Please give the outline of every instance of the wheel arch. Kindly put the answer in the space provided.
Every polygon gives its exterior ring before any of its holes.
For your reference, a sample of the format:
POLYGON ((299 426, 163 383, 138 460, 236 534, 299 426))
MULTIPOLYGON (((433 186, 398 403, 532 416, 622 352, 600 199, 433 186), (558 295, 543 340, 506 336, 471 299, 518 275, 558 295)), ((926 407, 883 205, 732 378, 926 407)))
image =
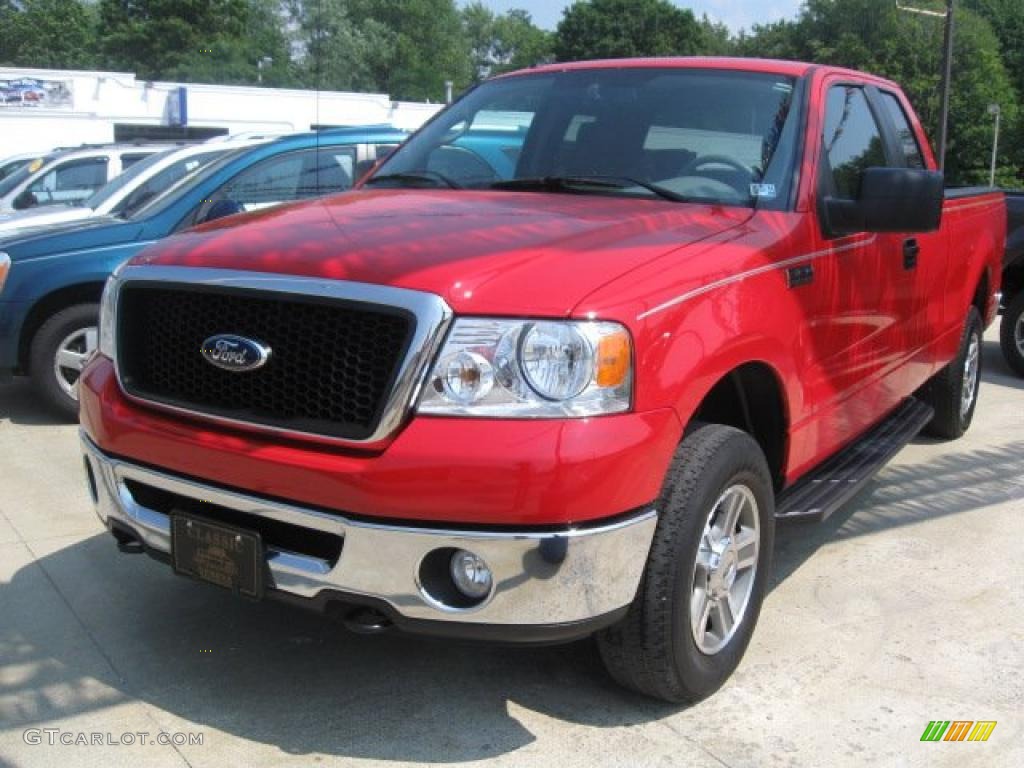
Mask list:
POLYGON ((32 340, 36 333, 46 320, 57 312, 77 304, 88 303, 99 303, 105 282, 89 280, 62 287, 44 295, 36 301, 26 315, 19 334, 17 361, 19 372, 26 372, 29 366, 28 362, 32 340))
POLYGON ((740 364, 721 374, 705 392, 687 420, 687 428, 694 422, 716 423, 734 427, 750 434, 760 446, 766 458, 777 491, 784 485, 788 457, 791 410, 783 378, 775 367, 763 360, 751 360, 740 364))

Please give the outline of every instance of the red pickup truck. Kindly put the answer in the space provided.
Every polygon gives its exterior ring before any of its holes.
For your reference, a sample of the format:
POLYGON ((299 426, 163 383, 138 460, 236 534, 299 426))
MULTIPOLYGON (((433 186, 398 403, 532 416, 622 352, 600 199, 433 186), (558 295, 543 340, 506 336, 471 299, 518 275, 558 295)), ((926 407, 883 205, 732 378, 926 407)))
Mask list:
POLYGON ((896 84, 858 72, 791 62, 720 59, 651 59, 552 65, 493 79, 471 90, 402 145, 354 192, 204 225, 154 245, 118 271, 103 295, 99 351, 80 379, 82 442, 88 483, 100 517, 125 551, 146 551, 184 575, 254 598, 273 597, 337 614, 357 631, 401 630, 507 642, 563 642, 594 634, 611 675, 625 686, 671 701, 695 700, 716 690, 736 667, 750 639, 768 583, 776 521, 822 518, 848 499, 918 430, 953 439, 970 427, 978 393, 981 337, 996 312, 1006 220, 1003 195, 989 190, 946 191, 920 124, 896 84))

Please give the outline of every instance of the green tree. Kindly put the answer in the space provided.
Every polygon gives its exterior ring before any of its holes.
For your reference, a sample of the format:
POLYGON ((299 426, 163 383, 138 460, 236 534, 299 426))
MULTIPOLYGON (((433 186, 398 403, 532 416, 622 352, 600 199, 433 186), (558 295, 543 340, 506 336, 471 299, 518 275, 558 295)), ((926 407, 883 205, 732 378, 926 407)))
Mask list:
POLYGON ((0 7, 0 65, 61 69, 90 68, 96 64, 95 48, 96 42, 96 17, 93 9, 77 0, 24 0, 17 5, 7 0, 0 7))
MULTIPOLYGON (((964 0, 964 6, 972 10, 989 22, 999 41, 1003 64, 1014 86, 1018 111, 1024 103, 1024 3, 1019 0, 964 0)), ((1006 165, 1018 169, 1024 169, 1024 115, 1019 114, 1015 125, 1011 125, 1003 135, 1000 157, 1000 176, 1006 173, 1006 165)), ((1010 179, 1018 187, 1024 178, 1010 179)))
POLYGON ((726 56, 735 54, 735 42, 727 26, 720 22, 714 22, 704 13, 698 23, 701 31, 700 54, 712 56, 726 56))
POLYGON ((188 51, 175 63, 167 67, 160 76, 165 79, 195 82, 254 84, 261 80, 263 85, 281 87, 297 85, 301 81, 291 59, 290 42, 285 30, 281 4, 276 0, 245 0, 238 24, 219 30, 200 48, 188 51))
POLYGON ((566 9, 556 31, 555 54, 560 61, 568 61, 595 58, 614 58, 638 56, 693 55, 701 52, 705 42, 704 34, 693 13, 689 10, 679 8, 667 0, 578 0, 566 9))
POLYGON ((391 41, 389 55, 376 57, 369 63, 374 81, 381 85, 381 89, 398 99, 423 100, 441 100, 445 93, 445 81, 451 80, 458 90, 471 83, 473 75, 468 41, 464 37, 459 13, 453 0, 405 0, 399 3, 392 0, 349 0, 348 7, 350 17, 359 29, 366 29, 372 22, 387 30, 391 41))
POLYGON ((216 69, 219 56, 223 55, 223 41, 241 38, 245 34, 248 11, 248 0, 99 0, 101 38, 99 46, 107 67, 135 72, 140 78, 153 79, 166 77, 172 72, 181 77, 186 76, 202 57, 210 57, 210 69, 216 69))
POLYGON ((529 67, 553 58, 553 35, 535 26, 529 13, 522 10, 514 9, 503 15, 496 15, 478 0, 464 7, 461 14, 464 34, 469 44, 474 79, 479 80, 500 73, 529 67))
POLYGON ((394 54, 395 35, 386 26, 370 18, 358 23, 351 17, 348 0, 320 0, 320 3, 308 3, 296 7, 294 12, 299 25, 299 38, 303 51, 299 68, 304 86, 323 90, 368 91, 378 92, 386 89, 386 84, 377 78, 379 73, 386 70, 394 54))

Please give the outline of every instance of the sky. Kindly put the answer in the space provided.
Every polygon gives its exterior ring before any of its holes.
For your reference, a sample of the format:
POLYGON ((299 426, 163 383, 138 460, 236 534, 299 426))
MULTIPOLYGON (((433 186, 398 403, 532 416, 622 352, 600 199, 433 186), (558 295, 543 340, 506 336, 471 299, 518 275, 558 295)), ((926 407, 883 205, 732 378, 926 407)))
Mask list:
MULTIPOLYGON (((723 22, 734 32, 757 23, 765 23, 795 16, 803 0, 672 0, 677 6, 690 8, 698 17, 705 13, 713 20, 723 22)), ((484 4, 499 13, 514 8, 521 8, 530 12, 535 23, 544 28, 553 29, 561 18, 563 9, 571 4, 571 0, 482 0, 484 4)), ((471 0, 459 0, 462 6, 471 0)))

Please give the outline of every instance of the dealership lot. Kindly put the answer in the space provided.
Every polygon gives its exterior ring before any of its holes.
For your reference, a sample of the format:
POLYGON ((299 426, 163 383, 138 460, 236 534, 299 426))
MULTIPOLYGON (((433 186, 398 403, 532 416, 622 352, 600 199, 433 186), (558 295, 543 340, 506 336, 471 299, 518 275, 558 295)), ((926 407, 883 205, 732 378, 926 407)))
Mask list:
POLYGON ((1024 572, 1020 528, 1024 513, 1024 381, 1009 374, 992 328, 985 338, 985 384, 974 425, 965 439, 948 445, 918 438, 854 502, 820 526, 780 530, 776 551, 775 582, 750 649, 738 672, 719 694, 689 709, 672 708, 624 693, 607 680, 590 644, 534 649, 477 646, 394 635, 357 636, 328 621, 273 602, 249 604, 211 587, 189 583, 145 557, 121 556, 91 510, 85 490, 75 427, 56 424, 38 407, 24 382, 0 385, 0 750, 0 767, 59 765, 227 765, 396 764, 765 766, 770 765, 1024 765, 1024 572), (929 720, 998 720, 987 743, 920 743, 929 720), (78 740, 100 733, 103 744, 58 744, 78 740), (162 730, 182 744, 151 744, 162 730))

